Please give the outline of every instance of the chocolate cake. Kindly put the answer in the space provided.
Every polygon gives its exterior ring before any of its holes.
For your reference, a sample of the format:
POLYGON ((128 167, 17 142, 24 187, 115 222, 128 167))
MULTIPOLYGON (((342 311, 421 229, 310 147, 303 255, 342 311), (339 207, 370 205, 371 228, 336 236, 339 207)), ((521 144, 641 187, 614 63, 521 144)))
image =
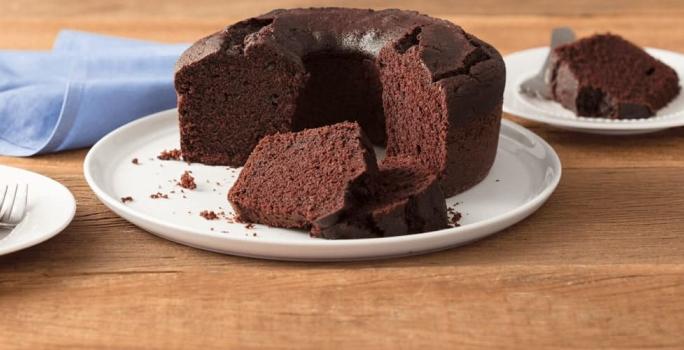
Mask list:
POLYGON ((262 138, 248 159, 236 182, 229 192, 228 197, 236 212, 238 221, 263 223, 272 226, 290 228, 310 229, 313 222, 322 217, 329 217, 357 204, 355 199, 367 196, 369 178, 377 175, 378 169, 374 152, 370 142, 355 123, 345 122, 329 126, 292 133, 279 133, 262 138))
POLYGON ((393 9, 380 11, 336 8, 276 10, 261 16, 239 22, 198 41, 183 54, 177 63, 175 81, 177 93, 183 157, 186 161, 217 165, 242 166, 262 137, 279 132, 296 131, 347 121, 357 121, 374 144, 386 145, 388 155, 409 157, 436 175, 444 194, 450 196, 469 188, 485 177, 493 163, 497 147, 505 76, 504 61, 495 49, 452 23, 413 12, 393 9))
POLYGON ((447 228, 446 205, 436 175, 416 163, 413 159, 402 157, 390 157, 383 162, 379 169, 370 143, 356 123, 344 122, 338 124, 292 133, 281 133, 264 137, 251 154, 236 183, 229 193, 229 198, 238 215, 238 220, 245 222, 257 222, 279 227, 310 229, 313 236, 332 239, 380 237, 416 233, 447 228))
POLYGON ((442 229, 448 227, 447 210, 443 194, 439 186, 436 175, 415 163, 413 159, 405 157, 391 157, 384 160, 380 167, 380 173, 371 184, 370 195, 362 205, 350 209, 340 215, 317 219, 312 235, 330 239, 384 237, 411 234, 442 229))
POLYGON ((680 90, 678 77, 675 71, 665 64, 649 55, 646 51, 619 36, 611 34, 599 34, 556 48, 551 55, 551 90, 553 99, 580 116, 620 119, 645 118, 650 117, 676 97, 680 90))

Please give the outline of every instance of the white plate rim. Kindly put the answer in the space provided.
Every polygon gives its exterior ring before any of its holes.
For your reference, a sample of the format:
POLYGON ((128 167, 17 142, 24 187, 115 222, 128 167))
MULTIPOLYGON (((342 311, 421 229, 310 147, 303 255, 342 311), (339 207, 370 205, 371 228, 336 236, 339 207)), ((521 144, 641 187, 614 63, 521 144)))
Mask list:
MULTIPOLYGON (((43 234, 39 235, 32 239, 18 242, 19 243, 4 247, 0 243, 0 256, 6 255, 38 245, 54 237, 66 229, 73 220, 75 216, 77 206, 75 198, 72 192, 67 187, 53 179, 41 174, 35 172, 20 168, 4 165, 0 165, 0 172, 3 168, 22 173, 27 173, 34 177, 51 184, 59 187, 64 190, 65 197, 62 199, 66 199, 69 205, 67 214, 61 224, 53 230, 47 231, 43 234)), ((14 228, 14 230, 21 230, 21 224, 14 228)), ((31 188, 29 187, 29 197, 31 188)))
MULTIPOLYGON (((530 108, 526 110, 516 107, 524 101, 514 102, 514 100, 519 98, 519 82, 534 72, 518 75, 511 79, 507 76, 506 86, 504 94, 503 112, 525 119, 550 125, 581 130, 620 131, 627 131, 650 130, 655 131, 675 127, 684 126, 684 110, 675 115, 668 115, 661 118, 653 118, 614 120, 606 118, 577 117, 572 119, 554 116, 547 112, 530 108)), ((540 56, 546 57, 550 48, 543 46, 517 51, 504 56, 507 68, 510 67, 509 61, 527 56, 540 56)), ((684 63, 684 55, 668 50, 647 47, 645 50, 660 60, 662 56, 667 55, 678 56, 684 63)), ((684 90, 679 93, 684 94, 684 90)))
MULTIPOLYGON (((427 239, 436 239, 460 233, 475 231, 483 227, 492 226, 514 220, 510 223, 478 238, 484 238, 518 222, 533 213, 548 199, 558 186, 562 175, 562 167, 560 159, 554 149, 543 139, 531 131, 509 120, 502 119, 502 127, 507 127, 539 143, 547 151, 554 170, 554 176, 545 188, 525 203, 512 210, 489 219, 464 226, 411 235, 377 238, 338 240, 328 240, 322 239, 298 241, 294 242, 277 240, 254 240, 240 236, 226 236, 219 233, 198 231, 188 232, 186 227, 166 222, 138 212, 132 208, 121 203, 119 199, 107 193, 93 176, 93 164, 101 148, 105 147, 110 140, 118 135, 145 123, 152 123, 159 119, 168 118, 166 114, 178 112, 175 108, 155 113, 131 122, 111 132, 95 144, 89 151, 85 158, 83 169, 85 179, 91 189, 104 204, 125 220, 134 223, 138 221, 154 225, 162 229, 185 233, 201 237, 216 238, 231 242, 255 244, 267 247, 309 248, 314 247, 332 247, 343 248, 368 247, 404 243, 427 239)), ((167 240, 201 249, 213 251, 213 249, 195 246, 174 240, 165 235, 142 229, 167 240)), ((286 260, 325 261, 324 259, 270 257, 256 256, 260 258, 286 260)), ((230 255, 249 256, 256 257, 248 253, 231 252, 230 255)), ((373 258, 361 258, 357 259, 341 258, 333 261, 348 260, 368 260, 373 258)), ((445 246, 441 249, 447 249, 452 246, 445 246)))

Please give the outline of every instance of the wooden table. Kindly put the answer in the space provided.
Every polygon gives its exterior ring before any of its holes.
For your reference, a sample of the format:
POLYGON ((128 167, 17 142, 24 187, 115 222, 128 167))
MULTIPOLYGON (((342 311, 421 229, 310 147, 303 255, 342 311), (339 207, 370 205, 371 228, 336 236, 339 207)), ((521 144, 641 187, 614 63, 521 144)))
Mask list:
MULTIPOLYGON (((0 258, 0 348, 281 348, 292 344, 304 348, 583 348, 684 348, 684 127, 646 136, 622 137, 590 136, 554 129, 508 116, 544 137, 558 152, 565 168, 560 186, 545 206, 528 219, 492 237, 458 249, 416 257, 370 262, 323 264, 274 262, 219 255, 186 247, 154 237, 113 214, 100 203, 86 185, 80 168, 87 149, 24 159, 0 158, 0 163, 32 170, 52 177, 68 186, 79 202, 76 218, 64 232, 44 244, 0 258)), ((495 45, 503 53, 546 44, 550 28, 569 24, 582 35, 608 31, 619 33, 640 44, 684 52, 684 32, 681 28, 684 5, 679 1, 615 1, 599 4, 586 0, 570 5, 561 2, 538 0, 506 2, 489 0, 453 2, 369 1, 329 2, 337 5, 414 8, 455 22, 495 45)), ((234 21, 278 7, 312 5, 310 1, 246 1, 198 0, 181 2, 165 0, 55 1, 0 1, 0 48, 48 49, 59 28, 71 28, 164 41, 191 41, 234 21)))

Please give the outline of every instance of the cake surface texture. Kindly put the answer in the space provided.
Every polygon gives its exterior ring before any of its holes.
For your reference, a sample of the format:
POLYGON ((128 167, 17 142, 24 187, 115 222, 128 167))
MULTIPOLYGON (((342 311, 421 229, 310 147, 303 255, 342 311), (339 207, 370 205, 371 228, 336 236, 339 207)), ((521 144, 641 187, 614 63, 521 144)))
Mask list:
POLYGON ((680 88, 677 73, 670 67, 651 56, 641 48, 617 35, 609 34, 597 34, 557 48, 551 53, 551 90, 553 98, 579 116, 625 119, 645 118, 653 116, 679 94, 680 88))
POLYGON ((263 223, 272 226, 310 230, 313 236, 331 239, 384 237, 430 231, 447 227, 446 204, 436 176, 409 158, 391 157, 382 162, 379 169, 370 142, 357 123, 343 122, 331 126, 309 129, 300 132, 280 133, 263 137, 248 159, 236 183, 229 192, 229 199, 237 213, 239 221, 263 223))
POLYGON ((336 8, 306 9, 275 10, 264 15, 239 22, 198 41, 183 54, 177 63, 175 81, 177 91, 182 152, 185 160, 213 165, 242 166, 254 148, 264 136, 281 132, 298 131, 346 121, 356 121, 373 144, 386 146, 389 157, 407 157, 436 176, 439 185, 447 197, 473 186, 486 176, 494 161, 498 140, 505 75, 504 61, 495 49, 452 23, 410 11, 389 9, 380 11, 336 8))

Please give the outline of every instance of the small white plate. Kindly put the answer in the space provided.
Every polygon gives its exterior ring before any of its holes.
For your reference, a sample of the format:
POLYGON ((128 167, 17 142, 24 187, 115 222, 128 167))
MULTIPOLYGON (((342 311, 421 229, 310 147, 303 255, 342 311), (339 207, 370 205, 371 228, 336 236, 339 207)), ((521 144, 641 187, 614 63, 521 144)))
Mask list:
POLYGON ((306 232, 255 225, 252 229, 241 223, 230 223, 225 220, 206 220, 198 214, 204 210, 232 212, 226 195, 239 173, 239 169, 188 163, 177 161, 161 161, 155 158, 162 150, 176 148, 180 145, 176 110, 169 110, 132 122, 106 136, 92 148, 85 159, 84 170, 86 180, 102 202, 119 215, 146 230, 164 238, 194 247, 228 254, 272 259, 321 261, 370 259, 417 254, 450 248, 490 235, 521 220, 539 208, 555 189, 561 177, 561 164, 554 150, 540 138, 528 130, 509 121, 503 121, 497 158, 492 170, 484 181, 468 191, 448 199, 447 203, 462 213, 461 226, 422 234, 383 238, 347 240, 328 240, 312 238, 306 232), (196 190, 182 193, 176 183, 184 170, 191 170, 198 186, 196 190), (152 199, 149 195, 158 192, 169 195, 169 199, 152 199), (122 203, 121 197, 133 196, 133 202, 122 203), (132 158, 139 158, 139 166, 132 163, 132 158))
MULTIPOLYGON (((651 118, 624 120, 614 120, 606 118, 579 117, 556 102, 528 96, 520 92, 520 86, 522 82, 535 75, 540 70, 549 51, 549 47, 540 47, 516 52, 504 57, 507 71, 503 110, 508 113, 530 120, 544 123, 561 128, 588 133, 622 135, 649 133, 673 127, 684 126, 684 94, 680 93, 677 97, 666 106, 657 112, 656 116, 651 118)), ((684 55, 669 51, 651 48, 646 48, 648 53, 670 66, 676 71, 679 77, 684 77, 684 55)))
POLYGON ((41 243, 60 233, 73 219, 76 209, 76 203, 74 197, 68 189, 59 183, 47 177, 25 170, 0 165, 0 183, 5 184, 28 184, 29 191, 28 198, 28 205, 26 215, 22 222, 13 229, 0 229, 0 256, 21 250, 41 243))

